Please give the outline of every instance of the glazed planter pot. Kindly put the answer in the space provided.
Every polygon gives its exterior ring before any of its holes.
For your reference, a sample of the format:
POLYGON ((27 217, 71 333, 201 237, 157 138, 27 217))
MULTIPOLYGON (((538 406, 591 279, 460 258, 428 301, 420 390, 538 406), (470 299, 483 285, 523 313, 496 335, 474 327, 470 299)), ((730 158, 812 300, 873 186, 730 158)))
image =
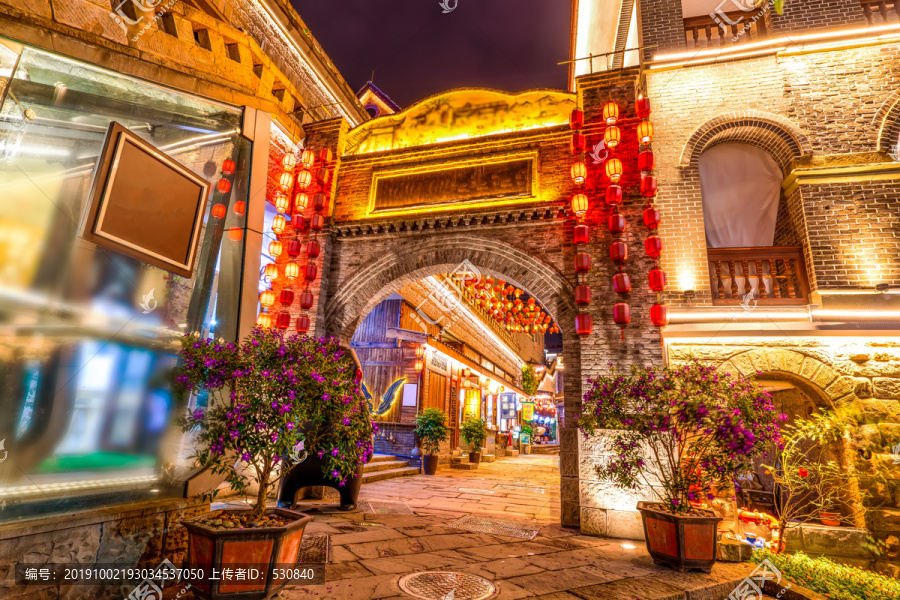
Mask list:
POLYGON ((469 456, 469 462, 472 463, 479 464, 481 461, 481 453, 479 452, 470 452, 468 456, 469 456))
MULTIPOLYGON (((187 580, 195 596, 207 600, 265 600, 278 593, 291 582, 287 579, 274 579, 278 569, 297 564, 305 527, 313 518, 300 512, 279 508, 266 510, 267 515, 275 514, 294 520, 285 526, 241 529, 220 529, 199 524, 196 519, 182 522, 188 531, 188 553, 184 568, 200 570, 206 575, 201 579, 187 580), (235 578, 215 580, 210 577, 214 569, 221 575, 223 568, 257 568, 262 577, 242 581, 235 578)), ((251 513, 251 509, 222 511, 229 514, 251 513)))
POLYGON ((303 488, 311 486, 321 486, 333 488, 340 493, 340 511, 355 511, 362 482, 364 465, 358 467, 355 478, 349 478, 345 486, 340 486, 338 482, 325 476, 323 472, 323 460, 313 455, 302 462, 293 466, 279 483, 277 498, 279 507, 290 508, 295 506, 297 493, 303 488))
POLYGON ((723 520, 711 511, 701 510, 704 515, 675 515, 662 510, 662 505, 650 502, 639 502, 637 508, 641 513, 647 548, 655 563, 668 565, 680 571, 696 569, 709 573, 716 560, 717 546, 717 524, 723 520))
POLYGON ((439 459, 438 455, 426 454, 422 458, 423 471, 425 475, 434 475, 437 469, 439 459))

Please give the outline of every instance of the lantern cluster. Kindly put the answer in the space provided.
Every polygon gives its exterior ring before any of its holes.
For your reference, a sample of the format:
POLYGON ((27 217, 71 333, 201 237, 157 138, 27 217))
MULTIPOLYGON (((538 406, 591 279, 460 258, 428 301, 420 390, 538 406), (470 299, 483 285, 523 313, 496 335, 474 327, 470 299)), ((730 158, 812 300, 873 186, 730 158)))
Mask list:
POLYGON ((643 222, 649 233, 644 243, 646 255, 656 263, 649 273, 650 290, 657 293, 657 301, 651 308, 650 314, 651 322, 659 328, 668 324, 668 308, 661 300, 661 295, 667 285, 665 272, 658 266, 663 246, 657 230, 661 221, 661 214, 655 203, 658 187, 656 178, 653 174, 655 160, 652 148, 653 127, 648 118, 651 112, 649 99, 639 95, 636 105, 636 112, 641 121, 638 127, 638 139, 643 146, 638 158, 639 168, 641 172, 640 191, 646 202, 643 213, 643 222))
MULTIPOLYGON (((291 326, 290 308, 296 300, 301 311, 308 311, 316 300, 309 286, 319 275, 316 260, 322 251, 318 235, 324 225, 324 212, 329 204, 332 154, 330 149, 324 148, 317 154, 307 147, 298 158, 293 152, 286 153, 282 160, 280 173, 277 177, 277 188, 270 200, 278 212, 272 223, 274 238, 267 248, 275 262, 266 266, 263 275, 266 281, 281 288, 277 297, 271 288, 260 295, 260 303, 263 309, 258 318, 257 325, 265 328, 274 326, 284 330, 291 326), (273 319, 270 311, 277 302, 281 311, 273 319), (302 291, 294 292, 294 285, 302 286, 302 291), (305 264, 301 266, 301 255, 305 256, 305 264), (307 215, 307 209, 312 209, 312 215, 307 215)), ((295 322, 298 333, 308 333, 310 326, 310 317, 303 313, 295 322)))
MULTIPOLYGON (((577 108, 571 112, 570 121, 572 132, 571 149, 574 159, 571 169, 571 176, 576 188, 571 200, 571 206, 576 218, 573 239, 576 249, 574 261, 577 281, 575 292, 575 303, 580 307, 589 305, 591 301, 591 289, 587 282, 587 276, 591 267, 591 255, 587 252, 591 230, 584 222, 589 206, 588 198, 584 191, 587 180, 587 169, 585 160, 586 150, 586 141, 582 131, 584 126, 584 112, 577 108)), ((579 335, 589 335, 593 328, 592 317, 588 314, 578 314, 576 318, 576 330, 579 335)))
MULTIPOLYGON (((219 202, 213 204, 210 210, 211 217, 219 221, 225 218, 227 214, 228 195, 230 194, 232 187, 232 179, 236 169, 236 162, 229 158, 224 160, 220 169, 221 176, 216 185, 216 190, 220 196, 219 202)), ((239 227, 233 227, 228 230, 228 235, 229 239, 236 242, 241 240, 243 236, 243 229, 239 227)), ((243 202, 237 202, 236 204, 243 204, 243 202)))
POLYGON ((494 319, 512 333, 539 334, 560 332, 550 315, 546 314, 533 297, 529 297, 523 300, 524 292, 503 281, 488 277, 477 281, 466 280, 465 290, 471 297, 474 304, 482 308, 494 319))

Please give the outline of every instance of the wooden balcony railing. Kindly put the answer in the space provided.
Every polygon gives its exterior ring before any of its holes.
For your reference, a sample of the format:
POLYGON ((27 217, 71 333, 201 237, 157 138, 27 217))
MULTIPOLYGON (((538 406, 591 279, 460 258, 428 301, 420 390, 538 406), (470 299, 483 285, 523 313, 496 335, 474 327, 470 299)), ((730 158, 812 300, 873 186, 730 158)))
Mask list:
POLYGON ((809 286, 804 258, 801 247, 752 247, 748 248, 721 248, 708 250, 709 270, 714 305, 746 305, 751 301, 761 304, 784 305, 808 304, 809 286))
POLYGON ((733 11, 725 13, 718 12, 713 15, 706 15, 684 18, 684 24, 687 48, 702 48, 734 44, 758 39, 766 35, 765 7, 749 11, 733 11))
POLYGON ((900 20, 900 1, 888 0, 860 0, 861 5, 868 23, 870 25, 900 20))

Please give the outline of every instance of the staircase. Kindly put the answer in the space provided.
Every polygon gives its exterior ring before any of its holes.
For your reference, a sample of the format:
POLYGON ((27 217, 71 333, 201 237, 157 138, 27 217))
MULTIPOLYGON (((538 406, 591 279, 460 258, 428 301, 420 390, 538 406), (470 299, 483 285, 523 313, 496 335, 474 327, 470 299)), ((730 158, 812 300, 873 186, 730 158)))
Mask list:
POLYGON ((375 454, 369 462, 365 464, 362 483, 366 484, 393 478, 416 475, 420 473, 419 467, 411 467, 407 461, 408 460, 388 455, 375 454))
MULTIPOLYGON (((453 450, 451 453, 451 461, 450 465, 452 469, 471 470, 476 469, 478 465, 474 463, 469 462, 468 454, 462 453, 458 450, 453 450)), ((482 449, 482 453, 481 462, 486 463, 495 462, 495 455, 490 454, 486 454, 484 449, 482 449)))

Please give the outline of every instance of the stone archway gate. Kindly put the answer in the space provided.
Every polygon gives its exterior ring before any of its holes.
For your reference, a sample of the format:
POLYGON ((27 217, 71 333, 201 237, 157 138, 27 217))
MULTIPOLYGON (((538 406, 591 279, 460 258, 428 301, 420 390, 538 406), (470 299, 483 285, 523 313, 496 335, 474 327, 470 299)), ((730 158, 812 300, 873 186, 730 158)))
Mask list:
MULTIPOLYGON (((336 157, 334 175, 326 190, 333 198, 323 233, 323 252, 316 261, 322 274, 314 286, 315 304, 308 314, 315 335, 334 335, 346 342, 372 307, 410 281, 450 271, 466 260, 483 272, 513 283, 538 299, 562 329, 566 370, 564 375, 565 421, 561 434, 561 522, 569 527, 580 525, 578 434, 574 418, 580 410, 583 381, 591 374, 607 369, 608 361, 621 366, 631 363, 661 362, 659 336, 648 320, 649 305, 655 300, 641 274, 650 268, 649 259, 632 259, 634 291, 623 299, 611 290, 611 276, 616 270, 608 257, 607 208, 600 198, 608 182, 601 175, 602 166, 588 162, 589 180, 584 189, 592 206, 584 220, 593 230, 588 250, 594 264, 588 275, 575 274, 572 235, 575 219, 569 204, 576 189, 569 175, 573 161, 569 115, 577 103, 584 109, 589 150, 602 139, 601 109, 611 97, 622 107, 622 119, 632 118, 638 72, 629 70, 580 79, 578 94, 539 90, 512 95, 486 90, 457 90, 429 98, 397 114, 380 117, 349 131, 341 119, 305 125, 309 149, 330 148, 336 157), (611 317, 612 304, 621 300, 631 303, 633 318, 624 342, 611 317), (581 338, 574 333, 575 315, 581 311, 593 315, 595 333, 581 338), (573 289, 578 282, 592 287, 593 301, 588 307, 575 307, 573 289)), ((636 145, 634 153, 621 152, 626 174, 623 183, 627 198, 622 209, 630 226, 626 239, 633 257, 643 257, 636 145)), ((296 232, 300 240, 309 235, 308 231, 296 232)))

